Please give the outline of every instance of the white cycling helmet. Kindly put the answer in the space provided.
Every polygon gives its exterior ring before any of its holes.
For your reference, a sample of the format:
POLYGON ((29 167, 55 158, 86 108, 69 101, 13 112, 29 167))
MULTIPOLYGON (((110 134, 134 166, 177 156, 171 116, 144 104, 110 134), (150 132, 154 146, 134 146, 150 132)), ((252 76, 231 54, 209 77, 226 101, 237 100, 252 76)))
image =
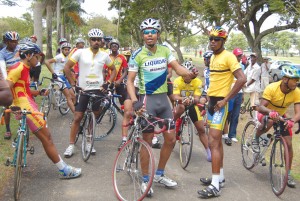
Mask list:
POLYGON ((80 38, 77 38, 76 40, 76 44, 81 43, 85 43, 84 39, 80 38))
POLYGON ((151 28, 158 30, 160 33, 161 31, 161 26, 159 22, 160 21, 153 18, 149 18, 145 20, 141 23, 140 28, 140 30, 143 31, 144 29, 151 28))
POLYGON ((91 38, 93 37, 98 38, 103 38, 104 36, 103 32, 99 29, 95 28, 91 29, 88 33, 88 37, 91 38))
POLYGON ((68 41, 66 40, 68 39, 63 38, 60 38, 59 43, 60 45, 68 41))
POLYGON ((194 67, 191 61, 186 61, 181 65, 184 67, 188 70, 191 71, 193 71, 194 67))
POLYGON ((61 46, 61 49, 66 48, 71 48, 71 44, 67 42, 65 44, 64 42, 61 46))

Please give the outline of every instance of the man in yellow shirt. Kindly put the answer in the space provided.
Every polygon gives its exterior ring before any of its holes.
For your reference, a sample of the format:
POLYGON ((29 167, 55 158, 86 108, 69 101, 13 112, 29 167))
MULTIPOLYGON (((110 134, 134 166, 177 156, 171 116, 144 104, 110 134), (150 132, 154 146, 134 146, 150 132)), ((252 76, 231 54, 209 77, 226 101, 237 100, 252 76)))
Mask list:
POLYGON ((201 178, 200 181, 205 184, 210 185, 206 188, 197 192, 203 198, 208 198, 220 196, 220 187, 224 186, 225 182, 223 166, 223 159, 224 155, 222 141, 222 133, 228 113, 228 101, 236 95, 242 88, 246 81, 246 78, 234 54, 224 49, 224 45, 228 35, 225 29, 221 27, 214 27, 210 32, 209 37, 210 43, 210 47, 214 54, 211 58, 210 63, 210 84, 207 92, 208 100, 208 123, 210 124, 209 135, 209 146, 212 157, 212 179, 208 178, 201 178), (234 77, 237 79, 233 87, 231 87, 234 77))
POLYGON ((294 126, 294 122, 300 121, 300 89, 296 87, 299 82, 300 74, 300 70, 293 66, 287 66, 282 68, 282 73, 283 77, 282 80, 271 84, 266 87, 263 93, 262 99, 259 106, 257 107, 258 115, 258 119, 261 123, 264 115, 268 115, 271 119, 267 123, 267 127, 265 130, 263 124, 257 129, 256 138, 252 142, 252 147, 253 151, 259 153, 260 149, 259 148, 258 140, 260 135, 267 132, 272 126, 274 121, 278 121, 280 117, 278 116, 284 116, 289 106, 294 102, 294 110, 295 114, 293 118, 284 123, 280 121, 280 127, 281 133, 285 140, 287 144, 289 152, 289 174, 287 186, 291 187, 295 187, 296 184, 291 175, 291 169, 293 157, 292 136, 292 127, 294 126))

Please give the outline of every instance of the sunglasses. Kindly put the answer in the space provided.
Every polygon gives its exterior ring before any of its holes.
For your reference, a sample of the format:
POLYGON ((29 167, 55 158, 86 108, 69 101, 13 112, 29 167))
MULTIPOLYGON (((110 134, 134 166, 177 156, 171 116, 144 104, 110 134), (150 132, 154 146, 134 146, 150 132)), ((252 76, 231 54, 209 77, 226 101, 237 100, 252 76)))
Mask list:
POLYGON ((102 38, 90 38, 90 40, 95 42, 96 41, 100 42, 101 40, 102 42, 102 38))
POLYGON ((109 47, 114 48, 119 48, 119 46, 115 44, 113 44, 109 47))
POLYGON ((213 41, 213 40, 217 42, 221 40, 223 38, 219 37, 209 37, 209 41, 213 41))
POLYGON ((153 34, 157 34, 159 32, 157 30, 153 29, 147 29, 142 32, 144 33, 142 34, 147 35, 151 33, 153 36, 153 34))

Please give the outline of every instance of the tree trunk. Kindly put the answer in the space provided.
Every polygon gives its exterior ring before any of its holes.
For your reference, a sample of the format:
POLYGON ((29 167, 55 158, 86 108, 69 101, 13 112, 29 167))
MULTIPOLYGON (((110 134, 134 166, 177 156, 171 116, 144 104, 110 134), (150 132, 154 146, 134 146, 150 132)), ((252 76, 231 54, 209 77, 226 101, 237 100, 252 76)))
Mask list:
POLYGON ((63 37, 61 31, 61 0, 57 0, 57 5, 56 9, 57 15, 57 42, 59 45, 59 39, 63 37))
POLYGON ((52 49, 52 16, 53 14, 52 5, 48 4, 50 5, 47 5, 46 9, 47 13, 46 21, 47 25, 47 45, 46 58, 48 59, 53 58, 52 49))
POLYGON ((34 4, 33 14, 34 26, 34 35, 38 36, 37 37, 37 45, 42 48, 41 49, 41 51, 43 47, 42 46, 43 41, 42 40, 43 33, 42 18, 43 11, 45 7, 45 6, 42 2, 36 1, 34 4))

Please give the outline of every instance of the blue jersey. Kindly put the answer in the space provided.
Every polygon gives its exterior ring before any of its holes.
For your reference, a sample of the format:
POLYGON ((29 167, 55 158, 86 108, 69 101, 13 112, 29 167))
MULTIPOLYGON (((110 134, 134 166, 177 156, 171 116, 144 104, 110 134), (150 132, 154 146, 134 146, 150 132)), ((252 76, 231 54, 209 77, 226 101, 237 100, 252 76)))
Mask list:
POLYGON ((9 71, 9 68, 20 61, 19 50, 19 46, 16 46, 15 50, 12 52, 7 50, 7 47, 3 48, 0 52, 0 62, 1 68, 5 68, 1 65, 5 65, 7 71, 8 69, 9 71))
POLYGON ((204 92, 207 92, 208 86, 209 88, 209 83, 210 71, 208 67, 205 67, 204 72, 205 85, 204 86, 204 92))

